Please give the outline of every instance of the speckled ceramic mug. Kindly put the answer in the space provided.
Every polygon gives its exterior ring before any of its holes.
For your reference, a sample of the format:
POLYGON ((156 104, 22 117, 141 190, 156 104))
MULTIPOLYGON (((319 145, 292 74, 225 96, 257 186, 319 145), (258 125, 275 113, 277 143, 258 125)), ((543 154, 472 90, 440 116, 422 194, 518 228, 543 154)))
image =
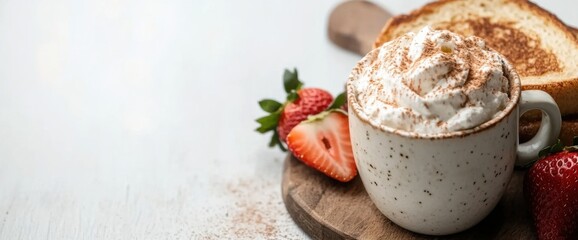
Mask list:
POLYGON ((354 69, 347 82, 350 132, 356 165, 365 188, 377 208, 389 219, 400 226, 415 232, 432 235, 445 235, 459 232, 474 226, 489 214, 500 200, 510 180, 515 164, 522 164, 537 157, 539 150, 555 140, 559 133, 561 125, 561 119, 558 107, 552 98, 546 92, 534 90, 521 92, 519 77, 510 64, 506 63, 506 74, 510 81, 510 101, 504 110, 493 119, 472 129, 428 136, 382 126, 375 126, 362 114, 361 109, 353 90, 356 79, 365 64, 363 59, 354 69), (519 116, 530 109, 540 109, 543 113, 543 120, 538 134, 527 143, 518 144, 518 124, 519 116))

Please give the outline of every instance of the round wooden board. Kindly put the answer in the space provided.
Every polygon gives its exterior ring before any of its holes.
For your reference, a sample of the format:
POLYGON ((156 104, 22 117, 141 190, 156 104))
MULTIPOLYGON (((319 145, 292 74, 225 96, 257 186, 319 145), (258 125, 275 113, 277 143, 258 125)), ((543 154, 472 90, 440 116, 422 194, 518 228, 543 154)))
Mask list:
POLYGON ((368 196, 359 177, 348 183, 341 183, 331 179, 301 163, 289 154, 285 161, 282 183, 282 194, 285 205, 293 220, 310 236, 314 239, 536 239, 530 217, 523 198, 522 186, 524 171, 516 169, 505 194, 493 212, 480 223, 467 231, 449 236, 429 236, 413 233, 395 225, 379 212, 368 196))

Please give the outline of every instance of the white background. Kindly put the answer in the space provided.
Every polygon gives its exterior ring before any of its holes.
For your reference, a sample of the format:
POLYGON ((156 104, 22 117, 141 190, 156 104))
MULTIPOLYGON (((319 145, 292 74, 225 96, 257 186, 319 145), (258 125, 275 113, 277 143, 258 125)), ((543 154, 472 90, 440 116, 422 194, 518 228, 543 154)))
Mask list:
MULTIPOLYGON (((281 173, 285 153, 265 147, 270 137, 257 134, 255 119, 263 114, 256 102, 265 97, 283 100, 282 73, 284 68, 297 67, 306 85, 326 88, 335 94, 343 90, 343 83, 353 65, 360 57, 331 45, 325 33, 329 12, 341 1, 272 0, 230 1, 218 0, 184 1, 116 0, 88 1, 66 0, 41 1, 35 0, 0 0, 0 239, 259 239, 304 238, 304 234, 292 221, 286 212, 280 194, 281 173)), ((570 24, 578 25, 577 4, 572 1, 536 1, 570 24)), ((403 13, 422 5, 425 1, 383 1, 377 2, 394 13, 403 13)))

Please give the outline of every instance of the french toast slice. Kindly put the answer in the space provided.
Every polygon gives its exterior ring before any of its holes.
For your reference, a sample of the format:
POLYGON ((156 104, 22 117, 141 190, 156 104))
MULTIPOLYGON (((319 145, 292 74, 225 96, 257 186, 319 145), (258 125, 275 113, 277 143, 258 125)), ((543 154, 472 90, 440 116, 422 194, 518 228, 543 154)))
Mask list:
POLYGON ((559 106, 562 115, 578 114, 578 42, 576 32, 560 21, 557 17, 533 3, 525 0, 441 0, 432 2, 406 15, 395 16, 388 21, 373 46, 376 47, 407 32, 416 32, 426 25, 436 29, 447 29, 465 35, 475 35, 486 40, 487 45, 501 53, 513 64, 520 75, 523 89, 537 89, 546 91, 552 96, 559 106))

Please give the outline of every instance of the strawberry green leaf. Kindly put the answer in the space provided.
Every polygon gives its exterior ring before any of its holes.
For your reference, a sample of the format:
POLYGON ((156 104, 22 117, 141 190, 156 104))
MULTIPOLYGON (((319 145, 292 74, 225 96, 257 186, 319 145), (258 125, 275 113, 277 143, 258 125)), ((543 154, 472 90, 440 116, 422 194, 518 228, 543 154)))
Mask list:
MULTIPOLYGON (((542 158, 550 154, 550 152, 551 146, 548 146, 539 151, 539 158, 542 158)), ((533 162, 529 165, 531 165, 535 162, 533 162)))
POLYGON ((283 152, 286 152, 287 150, 281 141, 279 137, 279 135, 277 131, 274 131, 274 133, 270 141, 269 146, 270 147, 275 147, 277 144, 283 152))
POLYGON ((284 84, 284 86, 286 93, 290 93, 298 90, 302 87, 303 83, 299 80, 298 75, 298 73, 296 69, 292 72, 290 70, 286 69, 283 76, 284 84))
POLYGON ((346 94, 347 93, 343 92, 336 97, 333 102, 328 109, 337 109, 343 106, 343 105, 346 101, 346 94))
POLYGON ((267 112, 270 113, 271 113, 278 111, 282 104, 274 100, 268 99, 266 99, 259 101, 260 108, 267 112))
POLYGON ((550 150, 550 153, 557 153, 562 151, 563 149, 564 151, 564 146, 561 142, 559 138, 557 142, 557 143, 552 146, 550 150))
POLYGON ((278 113, 273 113, 273 114, 257 119, 256 121, 262 125, 258 128, 255 130, 261 133, 264 133, 268 131, 274 130, 278 123, 280 116, 280 114, 278 113))
POLYGON ((562 142, 561 142, 559 138, 556 143, 550 146, 548 146, 539 151, 539 157, 541 158, 547 156, 551 154, 557 153, 563 151, 565 148, 562 142))
POLYGON ((275 147, 273 146, 277 145, 278 139, 279 139, 279 135, 277 131, 274 131, 274 133, 269 143, 269 147, 275 147))
POLYGON ((284 142, 283 144, 277 136, 276 140, 277 138, 277 143, 279 147, 283 152, 287 152, 287 148, 284 146, 284 142))
POLYGON ((289 102, 293 102, 299 98, 298 94, 294 91, 290 92, 287 96, 287 101, 289 102))

